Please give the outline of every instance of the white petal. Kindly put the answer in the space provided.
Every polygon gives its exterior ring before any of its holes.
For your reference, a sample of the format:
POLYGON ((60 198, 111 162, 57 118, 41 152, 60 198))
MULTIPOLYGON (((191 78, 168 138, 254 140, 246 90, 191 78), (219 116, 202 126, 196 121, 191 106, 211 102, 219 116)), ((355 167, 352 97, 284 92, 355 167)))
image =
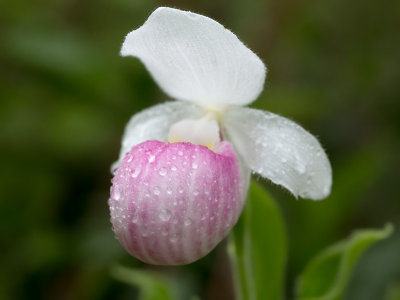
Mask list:
POLYGON ((271 113, 249 108, 236 107, 229 110, 225 116, 224 123, 227 136, 232 142, 248 166, 255 172, 275 183, 283 186, 296 196, 316 200, 324 198, 329 195, 332 182, 332 173, 329 161, 324 151, 316 138, 294 122, 280 116, 271 113))
POLYGON ((254 101, 262 90, 266 73, 266 69, 262 61, 231 32, 215 21, 207 17, 193 13, 165 7, 161 7, 154 11, 143 26, 127 35, 121 50, 121 55, 138 57, 145 65, 151 74, 164 91, 172 97, 177 99, 191 101, 207 107, 219 107, 228 104, 244 105, 254 101))
POLYGON ((151 107, 132 116, 125 128, 122 140, 122 145, 118 161, 112 165, 112 170, 118 167, 125 154, 130 151, 133 146, 148 140, 157 140, 166 142, 168 139, 168 133, 171 125, 185 118, 192 117, 196 118, 202 116, 203 112, 199 107, 189 103, 173 101, 175 102, 168 102, 151 107))

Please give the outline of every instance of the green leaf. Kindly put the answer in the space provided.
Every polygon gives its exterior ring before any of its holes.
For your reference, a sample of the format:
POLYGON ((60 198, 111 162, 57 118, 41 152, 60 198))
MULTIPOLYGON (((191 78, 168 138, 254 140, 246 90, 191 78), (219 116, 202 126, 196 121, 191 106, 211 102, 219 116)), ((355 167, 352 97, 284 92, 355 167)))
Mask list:
POLYGON ((342 298, 344 292, 352 272, 359 258, 369 246, 387 237, 392 233, 393 229, 391 225, 387 225, 381 230, 360 230, 355 232, 347 239, 331 246, 320 253, 309 263, 299 278, 298 283, 298 299, 303 300, 337 300, 342 298))
POLYGON ((256 183, 252 182, 247 200, 242 215, 233 230, 228 249, 233 266, 236 283, 238 299, 246 300, 267 299, 271 299, 275 300, 282 299, 285 266, 287 253, 286 231, 279 209, 271 197, 267 194, 265 190, 256 183))
POLYGON ((396 285, 393 284, 389 286, 385 300, 400 300, 400 284, 396 284, 396 285))
POLYGON ((172 300, 176 299, 172 290, 166 279, 159 275, 150 271, 146 270, 138 270, 130 269, 123 267, 119 266, 112 269, 111 271, 114 278, 123 282, 136 286, 140 289, 140 300, 172 300))

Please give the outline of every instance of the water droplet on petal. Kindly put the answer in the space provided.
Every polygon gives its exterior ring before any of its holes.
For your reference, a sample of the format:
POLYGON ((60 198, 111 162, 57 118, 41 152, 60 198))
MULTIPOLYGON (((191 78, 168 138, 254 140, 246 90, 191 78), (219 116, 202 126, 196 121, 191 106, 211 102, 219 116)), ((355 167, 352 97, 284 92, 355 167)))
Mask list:
POLYGON ((172 167, 171 165, 171 170, 174 171, 178 170, 177 169, 177 167, 173 165, 172 167))
POLYGON ((300 174, 304 174, 306 170, 306 166, 304 164, 298 163, 297 163, 295 167, 296 171, 300 174))
POLYGON ((148 229, 146 224, 143 229, 142 235, 143 237, 147 237, 148 235, 148 229))
POLYGON ((154 155, 150 155, 148 159, 148 162, 151 163, 155 161, 155 156, 154 155))
POLYGON ((192 163, 192 168, 195 169, 199 168, 198 167, 198 164, 195 162, 192 163))
POLYGON ((179 238, 177 234, 175 233, 170 236, 170 241, 173 243, 177 242, 178 238, 179 238))
POLYGON ((136 178, 140 173, 141 172, 141 168, 140 166, 136 168, 135 168, 131 174, 132 179, 133 178, 136 178))
POLYGON ((172 193, 172 189, 169 187, 167 187, 166 191, 168 195, 171 195, 172 193))
POLYGON ((184 225, 187 226, 191 225, 192 223, 192 222, 191 218, 187 217, 184 221, 184 225))
POLYGON ((162 209, 160 212, 159 217, 161 220, 166 222, 166 221, 170 220, 172 214, 170 210, 166 209, 162 209))
POLYGON ((193 195, 195 196, 199 195, 199 191, 197 189, 193 191, 193 195))
POLYGON ((167 172, 166 168, 162 167, 161 169, 160 167, 159 174, 160 176, 164 176, 168 173, 167 172))
POLYGON ((160 188, 157 186, 153 188, 153 191, 154 195, 159 195, 160 193, 160 188))
POLYGON ((135 213, 132 217, 131 222, 135 224, 137 223, 139 218, 139 214, 137 213, 135 213))

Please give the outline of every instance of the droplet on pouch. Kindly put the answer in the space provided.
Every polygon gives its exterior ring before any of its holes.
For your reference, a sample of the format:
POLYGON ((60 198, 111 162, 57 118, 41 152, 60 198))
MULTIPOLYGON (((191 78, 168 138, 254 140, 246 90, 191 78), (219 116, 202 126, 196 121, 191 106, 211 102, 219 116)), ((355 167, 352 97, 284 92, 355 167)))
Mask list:
POLYGON ((170 236, 170 241, 173 243, 177 242, 178 238, 179 238, 177 234, 175 233, 170 236))
POLYGON ((159 217, 162 221, 166 221, 170 220, 171 216, 171 214, 172 214, 170 210, 166 209, 162 209, 160 212, 159 217))
POLYGON ((187 226, 191 225, 192 223, 192 222, 191 218, 187 217, 184 221, 184 225, 187 226))
POLYGON ((160 167, 159 174, 160 176, 164 176, 168 173, 167 172, 166 168, 162 167, 161 169, 160 167))
POLYGON ((135 168, 131 174, 132 179, 133 178, 136 178, 140 173, 141 172, 141 168, 140 166, 136 168, 135 168))
POLYGON ((153 188, 153 191, 154 195, 159 195, 160 193, 160 188, 156 186, 156 187, 153 188))

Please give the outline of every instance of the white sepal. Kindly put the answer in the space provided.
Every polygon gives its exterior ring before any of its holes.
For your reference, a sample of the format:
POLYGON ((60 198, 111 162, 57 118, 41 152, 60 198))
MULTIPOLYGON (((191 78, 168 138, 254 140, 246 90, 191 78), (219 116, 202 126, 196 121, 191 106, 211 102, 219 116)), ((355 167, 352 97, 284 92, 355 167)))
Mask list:
POLYGON ((116 169, 127 152, 130 151, 133 146, 148 140, 155 140, 167 142, 169 129, 173 124, 185 118, 198 118, 203 115, 203 111, 198 106, 185 102, 175 101, 173 102, 168 102, 151 107, 140 112, 132 116, 125 128, 122 140, 122 144, 118 161, 113 164, 111 168, 112 170, 116 169))
POLYGON ((254 101, 262 90, 266 74, 266 69, 262 61, 249 49, 230 31, 217 22, 207 17, 193 13, 165 7, 161 7, 154 11, 143 26, 129 33, 126 37, 121 50, 121 55, 138 57, 144 64, 159 85, 167 94, 176 99, 190 101, 206 107, 219 108, 230 104, 239 105, 244 105, 254 101))
POLYGON ((283 186, 296 196, 316 200, 327 197, 330 193, 332 181, 332 173, 329 161, 324 151, 316 138, 294 122, 280 116, 267 112, 254 109, 239 107, 232 107, 224 116, 224 123, 226 135, 232 142, 248 166, 255 172, 275 183, 283 186))

